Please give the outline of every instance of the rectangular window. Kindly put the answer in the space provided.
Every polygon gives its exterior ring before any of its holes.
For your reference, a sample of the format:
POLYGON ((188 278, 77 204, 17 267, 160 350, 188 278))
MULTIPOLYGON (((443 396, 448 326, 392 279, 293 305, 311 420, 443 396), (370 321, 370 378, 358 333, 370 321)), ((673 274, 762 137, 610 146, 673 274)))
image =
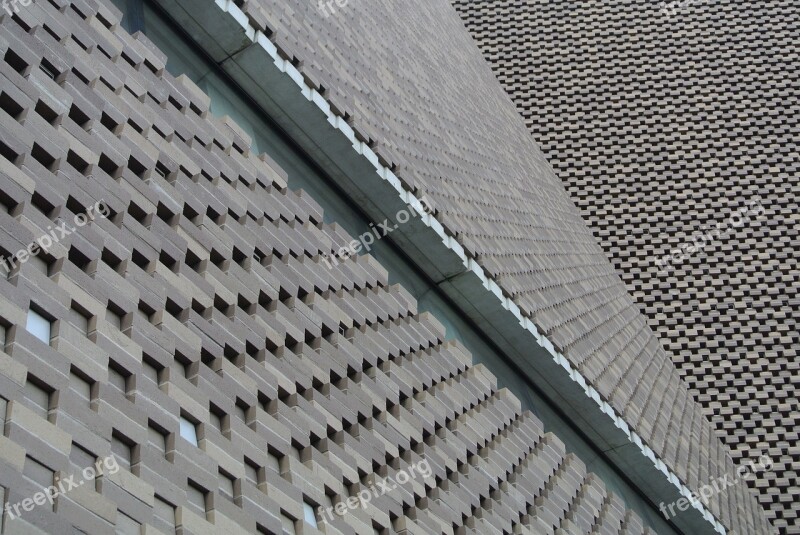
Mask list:
POLYGON ((95 455, 73 441, 69 459, 72 468, 68 473, 76 475, 75 479, 76 483, 80 480, 81 482, 85 481, 84 485, 96 488, 96 481, 94 476, 88 481, 82 471, 87 468, 92 467, 93 469, 90 473, 87 469, 87 473, 97 475, 94 470, 97 459, 95 455))
POLYGON ((191 480, 188 480, 187 497, 187 501, 191 509, 203 518, 207 518, 208 508, 208 491, 198 484, 191 480))
POLYGON ((175 534, 175 507, 173 505, 157 495, 154 497, 153 522, 153 527, 167 534, 175 534))
POLYGON ((115 529, 115 535, 141 535, 141 524, 129 516, 118 510, 117 517, 117 523, 115 529))
POLYGON ((196 431, 196 425, 185 417, 181 416, 180 419, 180 436, 186 440, 191 444, 198 447, 198 443, 196 431))
POLYGON ((0 487, 0 533, 6 533, 6 520, 5 516, 6 506, 6 488, 1 486, 0 487))
MULTIPOLYGON (((54 485, 54 471, 27 455, 23 469, 23 475, 33 482, 34 486, 38 489, 44 489, 54 485)), ((40 507, 52 507, 48 501, 40 507)))
POLYGON ((9 280, 14 272, 15 265, 11 258, 11 254, 7 252, 4 248, 0 247, 0 278, 7 280, 9 280))
POLYGON ((237 399, 236 406, 236 414, 241 422, 247 424, 248 422, 248 418, 247 416, 250 408, 244 401, 237 399))
POLYGON ((281 520, 283 532, 283 535, 296 535, 295 526, 295 520, 285 514, 281 513, 281 520))
POLYGON ((4 429, 6 421, 7 415, 7 401, 4 397, 0 397, 0 434, 4 434, 4 429))
POLYGON ((307 502, 303 503, 304 518, 305 522, 317 529, 317 521, 316 514, 314 506, 307 502))
POLYGON ((246 457, 244 461, 245 467, 245 478, 248 482, 254 486, 258 486, 260 481, 260 476, 259 474, 261 470, 257 464, 246 457))
POLYGON ((174 356, 174 362, 177 366, 179 371, 185 378, 190 380, 196 374, 197 370, 193 370, 193 364, 191 360, 178 351, 175 351, 174 356))
POLYGON ((120 467, 130 471, 132 462, 132 453, 134 443, 129 439, 117 431, 112 431, 111 452, 115 457, 120 467))
POLYGON ((27 317, 26 330, 44 343, 50 345, 51 335, 51 330, 52 322, 37 311, 30 309, 27 317))
POLYGON ((163 430, 158 425, 151 421, 148 422, 148 443, 162 454, 166 454, 167 442, 167 433, 163 430))
POLYGON ((88 312, 74 302, 69 312, 69 323, 78 330, 81 334, 88 335, 89 327, 89 320, 90 316, 88 312))
POLYGON ((209 411, 209 421, 212 427, 214 428, 222 434, 229 437, 229 417, 223 410, 214 404, 210 402, 209 411))
POLYGON ((267 457, 267 470, 272 473, 272 475, 279 477, 281 476, 280 460, 278 456, 274 455, 272 452, 268 452, 267 457))
POLYGON ((94 383, 88 376, 82 373, 79 369, 72 367, 70 374, 70 383, 69 381, 70 388, 76 395, 87 403, 90 403, 92 399, 92 387, 94 383))
POLYGON ((46 259, 40 254, 32 257, 30 257, 29 264, 32 268, 41 273, 45 275, 49 275, 50 265, 46 259))
POLYGON ((157 387, 160 385, 160 375, 164 368, 158 361, 144 354, 143 359, 143 376, 150 381, 157 387))
POLYGON ((118 390, 123 396, 127 395, 130 388, 129 382, 131 375, 127 370, 113 360, 109 360, 108 367, 108 371, 109 385, 118 390))
POLYGON ((106 320, 110 325, 120 331, 122 327, 122 316, 120 312, 116 308, 108 308, 106 312, 106 320))
POLYGON ((229 501, 233 502, 234 498, 234 488, 235 478, 222 469, 220 467, 219 472, 219 494, 229 501))
POLYGON ((47 386, 30 374, 24 388, 24 396, 28 407, 43 418, 47 419, 49 414, 51 394, 52 392, 47 386))

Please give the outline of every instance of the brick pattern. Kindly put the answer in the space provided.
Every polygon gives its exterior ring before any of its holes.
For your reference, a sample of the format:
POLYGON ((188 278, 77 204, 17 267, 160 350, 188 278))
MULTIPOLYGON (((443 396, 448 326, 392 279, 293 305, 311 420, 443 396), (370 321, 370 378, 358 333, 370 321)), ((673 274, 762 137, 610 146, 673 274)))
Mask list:
MULTIPOLYGON (((252 27, 267 34, 284 58, 292 59, 308 84, 320 90, 336 112, 347 119, 360 139, 368 142, 384 165, 391 167, 409 190, 428 196, 439 211, 437 218, 558 348, 687 486, 695 489, 735 470, 729 451, 718 437, 617 273, 529 132, 452 8, 447 1, 353 0, 324 14, 315 2, 286 2, 282 0, 245 0, 239 4, 252 27)), ((711 498, 710 510, 730 529, 751 533, 763 526, 763 515, 745 484, 739 483, 728 493, 711 498)))
MULTIPOLYGON (((46 252, 0 279, 0 318, 4 347, 0 354, 0 395, 4 432, 0 437, 0 488, 9 504, 18 503, 58 476, 67 476, 114 452, 124 469, 103 471, 97 480, 58 497, 55 508, 41 504, 20 519, 5 518, 6 533, 136 533, 147 523, 147 533, 281 533, 287 517, 303 519, 303 501, 319 506, 355 495, 377 478, 391 477, 426 458, 434 477, 415 480, 332 522, 326 533, 410 533, 482 534, 601 533, 650 534, 638 518, 529 413, 456 343, 444 342, 444 328, 430 315, 417 313, 415 302, 402 287, 388 285, 387 272, 370 257, 350 259, 329 271, 320 258, 350 240, 334 225, 323 224, 320 207, 306 195, 288 190, 281 170, 266 157, 249 152, 250 141, 235 124, 208 115, 208 99, 185 76, 175 80, 164 69, 165 57, 140 35, 133 39, 118 27, 119 13, 92 1, 36 2, 13 17, 0 18, 0 188, 2 199, 0 246, 6 254, 22 249, 62 221, 69 224, 100 200, 111 212, 62 238, 46 252), (31 309, 51 324, 40 340, 25 328, 31 309), (181 418, 196 430, 197 446, 180 437, 181 418)), ((306 524, 301 533, 318 533, 306 524)))
POLYGON ((663 12, 664 3, 639 1, 578 3, 564 1, 454 0, 457 10, 593 231, 691 390, 736 460, 768 455, 777 467, 750 482, 773 523, 785 533, 800 533, 800 448, 797 428, 800 379, 798 312, 798 195, 800 188, 797 142, 798 105, 798 3, 787 0, 745 4, 731 0, 666 2, 675 12, 663 12), (764 216, 733 228, 728 238, 715 241, 665 272, 655 261, 755 200, 762 203, 764 216))

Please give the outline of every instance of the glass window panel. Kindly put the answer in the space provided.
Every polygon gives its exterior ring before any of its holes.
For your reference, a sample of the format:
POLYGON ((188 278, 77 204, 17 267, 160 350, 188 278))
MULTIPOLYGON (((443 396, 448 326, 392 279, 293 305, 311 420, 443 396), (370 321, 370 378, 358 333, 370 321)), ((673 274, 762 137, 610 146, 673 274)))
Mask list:
POLYGON ((40 314, 33 310, 29 310, 27 318, 26 330, 43 342, 49 345, 51 336, 51 322, 40 314))
POLYGON ((307 523, 316 528, 317 526, 317 521, 316 517, 315 508, 310 504, 305 501, 303 505, 304 515, 304 519, 307 523))
POLYGON ((180 417, 180 436, 192 444, 196 446, 198 445, 197 437, 196 432, 196 425, 184 417, 180 417))

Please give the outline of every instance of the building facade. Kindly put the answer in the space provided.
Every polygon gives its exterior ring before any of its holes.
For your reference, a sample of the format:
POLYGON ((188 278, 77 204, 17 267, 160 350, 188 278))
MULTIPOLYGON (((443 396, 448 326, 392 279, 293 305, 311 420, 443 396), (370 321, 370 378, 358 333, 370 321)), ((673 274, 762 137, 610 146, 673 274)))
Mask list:
POLYGON ((2 251, 7 267, 1 295, 0 411, 4 424, 0 457, 4 533, 627 533, 771 533, 766 516, 702 411, 458 18, 448 2, 298 2, 37 0, 9 2, 0 19, 2 54, 2 251))
POLYGON ((797 439, 800 330, 798 326, 800 280, 798 276, 798 99, 798 5, 788 1, 744 5, 740 2, 522 2, 502 0, 466 0, 452 2, 579 209, 698 402, 737 462, 764 454, 773 459, 774 468, 749 481, 773 524, 784 533, 800 533, 800 447, 797 439))

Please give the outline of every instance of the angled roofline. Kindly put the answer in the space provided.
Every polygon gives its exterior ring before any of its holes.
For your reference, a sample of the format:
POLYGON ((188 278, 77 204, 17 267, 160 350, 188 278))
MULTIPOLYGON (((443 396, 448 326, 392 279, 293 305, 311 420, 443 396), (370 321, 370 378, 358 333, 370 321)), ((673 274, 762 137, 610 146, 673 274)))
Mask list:
MULTIPOLYGON (((161 0, 160 7, 187 30, 204 50, 298 145, 302 147, 373 220, 381 221, 409 205, 415 207, 420 215, 393 231, 391 238, 404 252, 511 360, 555 404, 564 403, 561 407, 619 470, 654 503, 673 503, 682 498, 692 498, 692 492, 569 361, 504 292, 433 215, 428 214, 412 191, 357 134, 342 116, 263 32, 251 26, 248 17, 232 0, 204 0, 200 10, 196 0, 161 0)), ((695 534, 727 533, 726 527, 705 507, 696 500, 691 508, 670 520, 679 530, 695 534)))

